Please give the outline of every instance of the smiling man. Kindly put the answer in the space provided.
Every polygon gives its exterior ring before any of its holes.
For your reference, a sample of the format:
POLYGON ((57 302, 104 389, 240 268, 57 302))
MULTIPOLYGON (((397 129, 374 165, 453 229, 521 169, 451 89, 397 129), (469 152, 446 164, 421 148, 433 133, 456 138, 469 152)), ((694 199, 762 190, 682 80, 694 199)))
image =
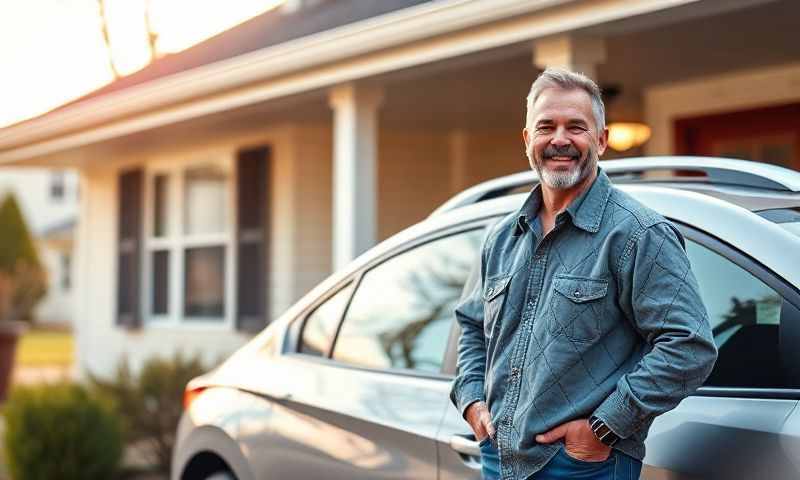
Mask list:
POLYGON ((520 209, 492 227, 484 242, 475 284, 454 310, 463 332, 459 342, 458 372, 450 396, 478 439, 485 479, 638 479, 645 451, 644 442, 651 422, 697 389, 710 373, 717 355, 705 308, 687 257, 682 234, 663 217, 613 186, 597 161, 607 147, 604 108, 598 87, 586 76, 559 69, 548 69, 534 81, 527 99, 527 115, 523 136, 529 163, 541 178, 520 209))

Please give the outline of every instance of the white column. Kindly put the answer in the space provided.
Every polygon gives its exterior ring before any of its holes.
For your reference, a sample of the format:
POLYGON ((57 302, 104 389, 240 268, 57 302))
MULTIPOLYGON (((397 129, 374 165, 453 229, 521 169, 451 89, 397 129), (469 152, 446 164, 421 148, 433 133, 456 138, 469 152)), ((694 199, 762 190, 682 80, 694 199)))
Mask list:
POLYGON ((549 67, 559 67, 584 74, 597 81, 596 65, 606 61, 606 49, 603 38, 565 34, 556 36, 539 39, 534 42, 533 55, 533 64, 542 69, 549 67))
POLYGON ((335 87, 330 91, 329 101, 333 111, 333 183, 333 268, 338 269, 374 245, 376 241, 377 225, 376 188, 378 132, 378 110, 383 98, 383 92, 377 88, 365 87, 350 83, 335 87))

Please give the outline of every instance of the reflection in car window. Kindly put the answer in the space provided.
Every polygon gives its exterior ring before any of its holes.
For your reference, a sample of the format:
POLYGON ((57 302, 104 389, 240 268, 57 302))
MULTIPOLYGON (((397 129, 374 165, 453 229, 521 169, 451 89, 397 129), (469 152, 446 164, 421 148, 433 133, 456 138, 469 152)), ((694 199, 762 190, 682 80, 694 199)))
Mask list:
POLYGON ((473 265, 478 258, 483 232, 478 229, 435 240, 392 258, 369 271, 365 274, 348 309, 334 349, 334 359, 345 363, 374 368, 398 368, 434 372, 440 371, 455 306, 473 265))
POLYGON ((327 356, 330 347, 338 324, 353 287, 352 282, 316 308, 306 319, 301 338, 299 349, 301 353, 318 356, 327 356))
POLYGON ((779 328, 782 299, 778 293, 745 270, 724 257, 698 244, 687 239, 687 253, 700 288, 701 295, 707 310, 719 354, 714 370, 704 385, 709 386, 750 388, 788 388, 792 386, 782 366, 779 345, 779 328))

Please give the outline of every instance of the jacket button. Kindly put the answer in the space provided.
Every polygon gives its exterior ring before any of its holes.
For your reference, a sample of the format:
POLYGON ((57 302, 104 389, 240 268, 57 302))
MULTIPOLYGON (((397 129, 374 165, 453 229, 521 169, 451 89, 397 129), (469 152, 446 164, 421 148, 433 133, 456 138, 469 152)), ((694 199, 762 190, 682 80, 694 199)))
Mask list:
POLYGON ((574 296, 578 298, 580 298, 582 295, 580 291, 578 290, 577 289, 574 293, 574 296))

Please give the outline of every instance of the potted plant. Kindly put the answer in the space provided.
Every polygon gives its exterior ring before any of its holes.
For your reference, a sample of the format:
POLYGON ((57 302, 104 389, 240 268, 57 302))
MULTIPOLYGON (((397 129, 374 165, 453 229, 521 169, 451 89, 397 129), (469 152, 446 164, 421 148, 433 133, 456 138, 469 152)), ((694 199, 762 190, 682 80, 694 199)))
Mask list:
POLYGON ((34 243, 14 195, 8 194, 0 205, 0 402, 5 400, 13 369, 15 352, 19 336, 26 330, 26 323, 32 320, 34 308, 46 293, 47 282, 46 273, 40 262, 34 243))

